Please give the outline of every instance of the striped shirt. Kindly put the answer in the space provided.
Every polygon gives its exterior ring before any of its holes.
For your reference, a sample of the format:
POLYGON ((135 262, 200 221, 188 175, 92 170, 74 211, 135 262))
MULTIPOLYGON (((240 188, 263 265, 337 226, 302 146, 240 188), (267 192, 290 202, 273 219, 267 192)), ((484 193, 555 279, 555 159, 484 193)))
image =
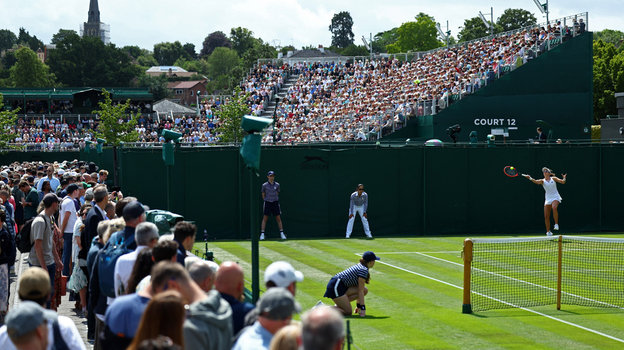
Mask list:
POLYGON ((358 286, 358 278, 360 277, 366 279, 368 278, 369 272, 368 268, 360 263, 359 263, 333 276, 341 279, 345 286, 350 287, 354 286, 358 286))
POLYGON ((351 194, 350 199, 350 203, 349 214, 354 214, 354 206, 363 206, 363 210, 365 214, 367 212, 368 202, 368 196, 366 192, 362 192, 362 196, 358 196, 358 192, 356 191, 351 194))
POLYGON ((280 184, 277 182, 273 182, 273 184, 267 181, 262 186, 262 190, 261 192, 265 195, 264 197, 264 201, 269 202, 276 202, 279 200, 280 184))

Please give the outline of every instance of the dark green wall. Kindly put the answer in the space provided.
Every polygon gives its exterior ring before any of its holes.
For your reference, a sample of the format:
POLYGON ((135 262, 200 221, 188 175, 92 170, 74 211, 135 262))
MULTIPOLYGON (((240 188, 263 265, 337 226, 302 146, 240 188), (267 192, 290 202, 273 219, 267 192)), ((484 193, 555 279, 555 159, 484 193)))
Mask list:
POLYGON ((517 127, 517 130, 509 129, 509 140, 525 140, 536 137, 537 120, 545 120, 547 131, 551 129, 553 138, 572 139, 590 139, 590 134, 584 130, 591 125, 593 120, 593 60, 592 33, 585 33, 557 47, 496 80, 480 90, 453 104, 433 117, 433 126, 422 125, 421 118, 416 118, 409 122, 406 128, 387 137, 396 139, 417 138, 427 135, 446 141, 451 141, 445 130, 451 125, 460 124, 462 130, 458 137, 458 141, 468 142, 470 130, 478 131, 479 140, 483 141, 493 128, 517 127))
MULTIPOLYGON (((349 196, 358 183, 363 183, 370 197, 369 216, 374 236, 457 234, 461 235, 494 234, 543 233, 543 189, 523 178, 508 178, 502 173, 503 166, 512 164, 535 177, 541 176, 541 166, 548 166, 558 173, 568 172, 568 184, 558 186, 564 201, 560 208, 562 233, 607 230, 624 231, 624 222, 621 218, 624 206, 621 200, 624 194, 619 177, 624 148, 616 145, 590 145, 554 144, 499 147, 444 147, 348 145, 285 147, 265 147, 262 152, 262 168, 253 185, 259 215, 261 206, 260 187, 268 170, 274 170, 282 187, 281 202, 286 233, 290 237, 343 237, 346 226, 349 196)), ((249 237, 249 173, 241 163, 237 148, 215 148, 177 149, 175 155, 176 164, 171 173, 171 207, 167 208, 167 171, 162 160, 161 150, 127 149, 120 150, 121 182, 125 195, 134 195, 153 209, 168 209, 198 223, 200 233, 207 228, 210 238, 241 239, 249 237)), ((267 231, 270 237, 277 237, 276 224, 270 219, 267 231)), ((359 218, 353 235, 363 235, 359 218)))

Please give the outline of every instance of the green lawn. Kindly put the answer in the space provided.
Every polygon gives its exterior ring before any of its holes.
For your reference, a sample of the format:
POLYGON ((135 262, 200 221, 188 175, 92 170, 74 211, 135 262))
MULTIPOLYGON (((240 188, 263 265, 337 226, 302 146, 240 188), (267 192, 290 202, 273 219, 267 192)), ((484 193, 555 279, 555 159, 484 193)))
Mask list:
MULTIPOLYGON (((322 297, 327 282, 336 273, 358 262, 358 255, 367 250, 373 250, 381 259, 371 271, 371 280, 366 300, 367 318, 349 317, 355 349, 483 349, 509 348, 524 349, 612 349, 624 347, 624 310, 563 305, 560 312, 553 306, 543 306, 525 309, 510 309, 486 311, 473 314, 461 314, 463 271, 461 253, 464 237, 412 237, 406 238, 379 238, 371 241, 359 239, 264 241, 260 243, 260 274, 262 286, 264 269, 273 261, 286 260, 305 275, 305 280, 297 285, 297 299, 306 310, 321 300, 328 304, 332 301, 322 297)), ((230 260, 239 262, 244 269, 249 288, 251 288, 251 242, 211 242, 209 247, 218 262, 230 260)), ((195 247, 203 251, 205 243, 197 243, 195 247)), ((602 235, 615 238, 623 235, 602 235)))

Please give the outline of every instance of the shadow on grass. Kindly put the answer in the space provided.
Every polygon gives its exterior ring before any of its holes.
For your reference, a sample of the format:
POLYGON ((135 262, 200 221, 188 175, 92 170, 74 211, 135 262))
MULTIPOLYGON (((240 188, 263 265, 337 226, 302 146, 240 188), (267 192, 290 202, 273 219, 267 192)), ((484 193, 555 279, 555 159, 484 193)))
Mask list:
POLYGON ((387 319, 391 317, 387 316, 380 316, 366 315, 365 317, 361 317, 357 315, 352 315, 348 316, 345 316, 345 319, 360 319, 364 320, 369 319, 387 319))

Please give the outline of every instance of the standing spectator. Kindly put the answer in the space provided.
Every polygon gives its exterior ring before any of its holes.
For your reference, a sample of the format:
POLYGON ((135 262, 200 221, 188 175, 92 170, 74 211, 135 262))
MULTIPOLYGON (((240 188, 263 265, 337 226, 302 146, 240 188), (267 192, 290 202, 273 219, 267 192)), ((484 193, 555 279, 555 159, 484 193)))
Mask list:
POLYGON ((262 185, 262 197, 264 201, 264 214, 261 226, 261 231, 260 240, 265 240, 265 226, 269 216, 275 216, 279 229, 281 239, 285 240, 286 237, 283 231, 283 225, 281 219, 281 211, 279 203, 280 184, 275 181, 275 172, 270 170, 267 174, 268 181, 262 185))
POLYGON ((296 282, 302 282, 304 278, 303 273, 294 269, 291 264, 285 261, 276 261, 268 266, 265 271, 264 278, 267 289, 273 287, 280 287, 285 288, 291 292, 295 297, 296 293, 296 282))
MULTIPOLYGON (((46 271, 38 267, 31 267, 23 272, 18 282, 17 293, 22 302, 15 311, 21 310, 22 305, 31 303, 36 305, 37 307, 42 308, 50 297, 50 280, 46 271)), ((66 349, 72 349, 85 350, 85 345, 74 323, 69 317, 63 316, 58 316, 55 321, 61 339, 56 338, 53 330, 52 323, 49 324, 47 335, 48 343, 56 347, 51 348, 61 349, 63 342, 66 349)), ((3 331, 5 327, 0 330, 0 349, 7 350, 16 349, 5 342, 3 331)), ((29 320, 36 323, 36 319, 32 318, 29 320)), ((52 314, 57 315, 50 311, 46 311, 52 314)), ((9 321, 7 316, 7 326, 9 321)))
POLYGON ((345 336, 343 316, 334 308, 327 306, 319 306, 305 313, 302 317, 302 340, 304 349, 327 350, 342 350, 345 336))
POLYGON ((197 230, 196 225, 186 221, 177 222, 174 228, 174 240, 179 244, 177 256, 177 261, 184 266, 184 261, 187 255, 187 251, 191 250, 195 241, 196 232, 197 230))
POLYGON ((67 187, 68 195, 62 200, 59 218, 59 223, 60 231, 63 236, 63 251, 62 255, 63 265, 63 269, 62 273, 65 277, 70 275, 72 259, 72 243, 73 231, 77 217, 75 201, 78 197, 80 193, 77 184, 72 184, 67 187))
POLYGON ((537 127, 537 131, 536 142, 539 143, 546 143, 547 141, 547 136, 543 131, 541 127, 537 127))
POLYGON ((90 209, 85 220, 85 229, 81 237, 84 253, 81 249, 81 257, 86 258, 87 253, 91 245, 91 241, 97 236, 97 227, 99 222, 103 220, 108 219, 106 215, 105 209, 108 202, 108 193, 105 186, 96 186, 93 191, 93 197, 95 204, 92 209, 90 209))
POLYGON ((353 229, 353 225, 355 220, 355 214, 359 214, 361 218, 365 233, 368 238, 373 238, 369 226, 367 213, 368 203, 368 196, 366 192, 364 192, 364 186, 361 184, 357 184, 356 191, 351 194, 350 199, 349 214, 349 218, 346 231, 346 238, 350 238, 353 229))
POLYGON ((108 172, 108 171, 103 169, 99 171, 97 179, 98 184, 105 184, 109 173, 108 172))
POLYGON ((16 234, 16 224, 14 215, 15 211, 14 207, 10 200, 10 193, 7 185, 2 189, 0 189, 0 205, 1 203, 0 209, 3 208, 6 214, 6 219, 5 223, 7 227, 8 232, 10 233, 13 238, 16 234))
POLYGON ((127 294, 128 281, 138 256, 139 252, 146 248, 152 248, 158 241, 158 229, 155 224, 148 222, 142 222, 136 226, 135 235, 135 239, 137 246, 134 251, 120 256, 115 264, 114 278, 115 292, 116 296, 127 294))
POLYGON ((80 294, 81 316, 86 316, 87 300, 87 294, 88 272, 86 258, 79 258, 79 253, 82 249, 81 236, 83 233, 85 225, 83 221, 86 217, 88 211, 92 208, 91 205, 83 205, 80 209, 77 219, 74 225, 73 234, 74 241, 72 248, 72 258, 74 262, 74 267, 72 270, 72 275, 70 279, 70 284, 67 286, 72 286, 74 291, 80 294))
POLYGON ((47 194, 52 192, 50 182, 47 180, 40 180, 40 182, 39 182, 41 190, 38 191, 39 199, 39 201, 47 194))
POLYGON ((208 292, 213 289, 214 282, 218 271, 218 264, 214 269, 212 264, 216 265, 217 264, 211 261, 201 260, 199 258, 197 262, 192 263, 188 269, 190 275, 193 280, 200 288, 206 292, 208 292))
POLYGON ((13 237, 9 231, 6 224, 6 212, 0 207, 0 323, 2 323, 8 310, 9 287, 10 283, 9 278, 9 267, 12 266, 15 261, 16 251, 15 242, 13 237))
POLYGON ((18 231, 20 231, 22 226, 24 223, 24 212, 23 201, 25 197, 24 192, 19 188, 20 181, 18 176, 14 180, 14 186, 11 190, 11 193, 16 204, 15 209, 14 215, 15 217, 15 221, 17 225, 18 231))
POLYGON ((232 310, 232 318, 233 334, 236 334, 243 328, 244 324, 245 315, 254 308, 253 304, 246 302, 242 302, 244 291, 244 273, 241 267, 237 263, 230 261, 226 261, 220 265, 215 282, 215 289, 219 292, 221 296, 230 306, 232 310))
POLYGON ((39 306, 35 303, 31 302, 23 302, 15 309, 10 312, 7 318, 7 324, 0 329, 0 344, 3 350, 10 350, 14 349, 25 350, 46 350, 51 344, 48 335, 50 329, 49 325, 56 320, 56 314, 39 306))
POLYGON ((58 186, 60 186, 60 180, 55 177, 54 176, 55 169, 53 165, 49 165, 46 171, 46 176, 41 178, 37 184, 37 189, 38 191, 42 191, 43 180, 44 181, 49 181, 49 183, 51 187, 51 192, 55 192, 58 186))
POLYGON ((185 306, 180 295, 177 291, 171 290, 156 295, 148 304, 142 316, 136 335, 127 350, 136 350, 139 344, 145 340, 155 338, 161 335, 169 337, 173 343, 182 347, 184 346, 183 329, 186 313, 185 306))
MULTIPOLYGON (((58 197, 54 193, 49 193, 42 200, 44 211, 36 217, 32 223, 31 232, 31 241, 34 242, 29 255, 29 264, 32 266, 39 266, 48 270, 50 277, 50 281, 53 289, 54 284, 55 272, 57 265, 62 268, 62 262, 57 252, 53 238, 55 226, 52 217, 58 209, 59 203, 58 197)), ((51 297, 55 295, 55 290, 51 289, 51 297)))
POLYGON ((32 188, 29 182, 23 180, 19 184, 19 189, 23 192, 24 196, 22 199, 21 203, 24 210, 24 222, 29 220, 37 215, 37 208, 39 204, 39 197, 38 193, 36 189, 32 188))
POLYGON ((284 288, 275 287, 268 290, 264 293, 258 301, 257 307, 259 312, 258 320, 252 326, 245 329, 240 336, 232 348, 232 350, 259 349, 264 349, 268 350, 274 334, 282 328, 291 323, 293 313, 300 311, 300 307, 290 292, 284 288))

